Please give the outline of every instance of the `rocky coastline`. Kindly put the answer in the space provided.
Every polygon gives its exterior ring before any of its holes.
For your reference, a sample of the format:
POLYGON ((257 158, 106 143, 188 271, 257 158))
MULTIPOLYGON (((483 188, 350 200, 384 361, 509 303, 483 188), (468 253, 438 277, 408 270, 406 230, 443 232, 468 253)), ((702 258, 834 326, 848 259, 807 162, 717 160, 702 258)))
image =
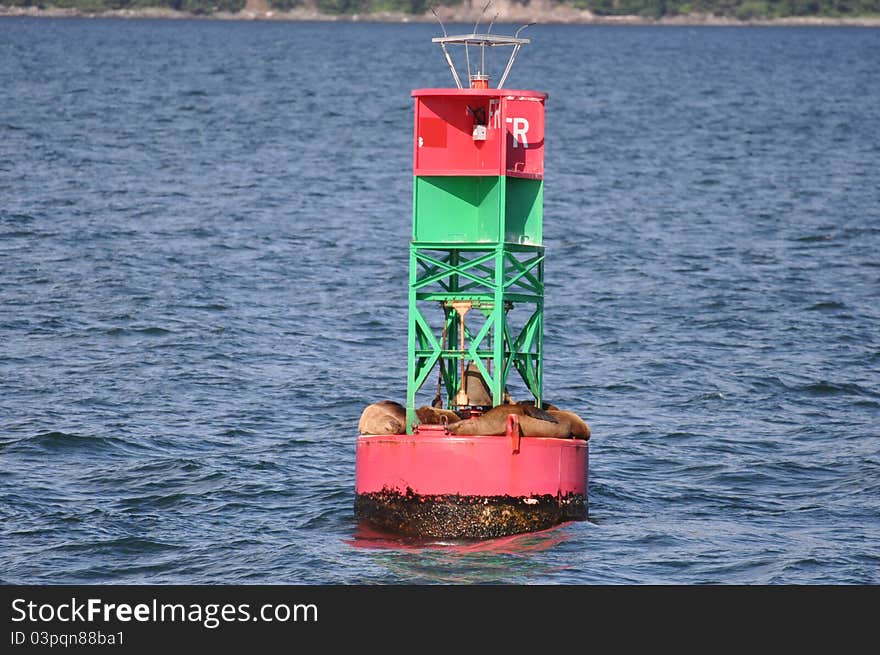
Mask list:
MULTIPOLYGON (((600 16, 588 11, 554 3, 549 0, 533 0, 527 6, 509 2, 499 3, 492 3, 498 15, 496 23, 519 23, 621 25, 718 26, 837 26, 880 27, 880 17, 833 18, 812 16, 741 20, 735 18, 700 14, 669 16, 655 19, 638 16, 600 16)), ((279 11, 268 8, 265 2, 249 0, 244 9, 238 12, 217 12, 210 14, 195 14, 161 7, 102 11, 93 12, 72 8, 0 6, 0 17, 104 18, 125 19, 189 19, 212 20, 351 22, 433 22, 437 19, 429 12, 419 16, 396 11, 345 15, 325 14, 311 7, 300 7, 287 11, 279 11)), ((460 7, 438 7, 438 14, 447 23, 473 23, 479 16, 480 10, 460 7)))

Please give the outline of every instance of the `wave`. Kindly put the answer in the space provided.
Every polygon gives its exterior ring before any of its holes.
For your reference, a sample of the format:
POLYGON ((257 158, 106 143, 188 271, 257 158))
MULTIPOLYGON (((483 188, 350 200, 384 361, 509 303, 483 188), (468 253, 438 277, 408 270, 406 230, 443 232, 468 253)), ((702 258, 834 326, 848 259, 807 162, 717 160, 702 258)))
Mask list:
POLYGON ((127 441, 119 437, 94 436, 56 431, 49 431, 40 433, 29 437, 15 438, 0 442, 0 451, 14 447, 34 448, 54 453, 67 452, 98 452, 110 449, 120 449, 131 444, 127 441))

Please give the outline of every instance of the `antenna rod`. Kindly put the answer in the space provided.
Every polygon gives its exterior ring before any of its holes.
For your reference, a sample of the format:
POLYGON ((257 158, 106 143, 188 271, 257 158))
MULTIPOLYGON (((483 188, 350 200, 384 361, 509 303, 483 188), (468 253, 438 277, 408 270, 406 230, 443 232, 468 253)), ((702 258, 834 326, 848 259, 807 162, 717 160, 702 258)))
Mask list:
POLYGON ((448 37, 448 34, 442 21, 434 9, 434 5, 430 5, 430 9, 432 13, 435 17, 440 25, 443 32, 444 37, 448 37))
POLYGON ((489 26, 487 30, 487 34, 490 34, 495 21, 498 17, 500 14, 500 12, 496 12, 496 13, 489 25, 489 26))
MULTIPOLYGON (((458 88, 461 89, 462 85, 457 72, 448 51, 445 43, 441 44, 444 55, 458 88)), ((442 21, 434 9, 433 5, 431 5, 430 9, 440 25, 445 38, 449 36, 442 21)))
POLYGON ((514 47, 512 51, 506 67, 498 84, 498 89, 502 88, 511 69, 515 58, 521 46, 518 42, 514 47))
POLYGON ((514 37, 517 38, 522 30, 526 29, 526 28, 536 24, 536 22, 532 22, 522 26, 515 32, 514 37))
POLYGON ((488 1, 482 10, 478 17, 473 29, 473 33, 476 34, 478 25, 483 15, 491 4, 493 0, 488 0, 488 1))
POLYGON ((441 46, 443 50, 446 60, 449 66, 457 86, 460 89, 462 89, 462 85, 458 74, 453 63, 450 55, 449 54, 445 43, 442 43, 441 46))
MULTIPOLYGON (((502 88, 503 84, 504 84, 511 69, 517 54, 521 47, 521 44, 517 43, 512 50, 509 60, 500 80, 497 88, 502 88)), ((521 31, 530 26, 537 24, 534 22, 521 26, 515 33, 513 38, 518 38, 521 31)))

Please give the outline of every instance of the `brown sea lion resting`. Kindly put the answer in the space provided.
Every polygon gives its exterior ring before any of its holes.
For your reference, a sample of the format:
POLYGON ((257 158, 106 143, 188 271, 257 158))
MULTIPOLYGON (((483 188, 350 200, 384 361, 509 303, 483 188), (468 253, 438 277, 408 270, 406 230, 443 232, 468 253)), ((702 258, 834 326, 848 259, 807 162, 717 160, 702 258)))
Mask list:
POLYGON ((502 435, 506 433, 508 415, 515 414, 519 416, 519 424, 522 435, 527 436, 562 438, 568 436, 568 423, 559 421, 548 413, 532 406, 512 404, 496 406, 482 415, 461 421, 449 427, 451 433, 457 435, 502 435))
POLYGON ((444 423, 444 416, 446 424, 451 424, 462 420, 458 414, 451 410, 426 406, 417 409, 416 412, 420 424, 439 425, 444 423))
POLYGON ((568 421, 569 427, 569 432, 567 436, 580 439, 589 440, 591 433, 590 429, 587 423, 580 418, 577 414, 568 411, 555 409, 549 409, 548 412, 561 422, 564 420, 568 421))
MULTIPOLYGON (((378 434, 385 435, 406 433, 406 409, 399 403, 388 400, 384 400, 367 406, 362 414, 358 426, 359 434, 378 434)), ((461 417, 453 411, 425 406, 415 410, 420 424, 443 424, 445 418, 445 423, 450 424, 460 421, 461 417)))
POLYGON ((508 414, 515 414, 519 416, 520 431, 523 436, 562 438, 574 437, 589 440, 590 430, 586 423, 574 413, 561 410, 543 410, 529 404, 498 405, 481 416, 460 421, 449 426, 449 431, 456 435, 502 435, 506 433, 508 414))
POLYGON ((468 365, 465 375, 465 390, 468 398, 467 401, 469 405, 476 406, 491 407, 493 403, 491 391, 480 373, 476 364, 472 361, 468 365))
POLYGON ((358 428, 359 434, 387 435, 406 433, 406 409, 398 403, 390 400, 384 400, 367 406, 360 417, 358 428))

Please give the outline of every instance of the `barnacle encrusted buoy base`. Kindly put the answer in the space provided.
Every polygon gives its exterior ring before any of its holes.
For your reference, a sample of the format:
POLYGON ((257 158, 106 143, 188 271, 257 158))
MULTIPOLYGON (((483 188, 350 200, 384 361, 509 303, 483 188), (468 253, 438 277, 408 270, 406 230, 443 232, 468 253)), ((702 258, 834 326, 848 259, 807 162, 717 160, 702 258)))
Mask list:
POLYGON ((355 504, 356 515, 380 529, 402 535, 436 538, 471 539, 493 538, 548 529, 563 522, 587 518, 586 498, 583 494, 571 493, 561 496, 546 495, 522 497, 504 495, 490 496, 467 496, 455 494, 423 495, 414 493, 410 488, 404 493, 387 489, 380 492, 357 494, 355 504))

